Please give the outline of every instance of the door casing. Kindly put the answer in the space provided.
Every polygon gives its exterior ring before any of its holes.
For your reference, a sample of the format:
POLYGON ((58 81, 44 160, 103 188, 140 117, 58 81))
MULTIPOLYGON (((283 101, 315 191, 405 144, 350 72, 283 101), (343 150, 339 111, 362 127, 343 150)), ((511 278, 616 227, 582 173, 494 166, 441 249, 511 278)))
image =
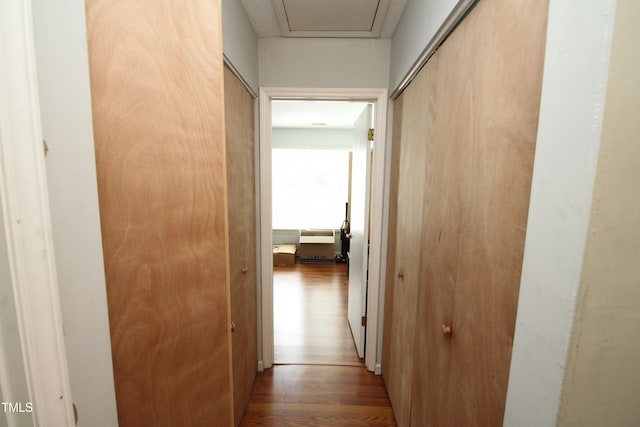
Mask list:
MULTIPOLYGON (((0 350, 0 381, 3 387, 1 399, 23 398, 27 393, 33 412, 28 411, 27 402, 21 402, 24 413, 7 411, 0 419, 13 426, 19 419, 27 424, 73 426, 72 398, 63 329, 52 232, 38 88, 31 1, 12 0, 0 2, 0 63, 11 64, 0 72, 0 141, 0 227, 5 228, 0 245, 6 245, 7 261, 3 267, 9 274, 11 282, 1 285, 11 287, 12 301, 6 302, 15 309, 15 320, 20 346, 11 353, 17 357, 9 358, 0 350), (23 380, 11 374, 11 369, 24 369, 23 380)), ((0 349, 5 345, 14 345, 0 332, 0 349)))
POLYGON ((386 253, 386 233, 384 221, 388 207, 384 205, 384 193, 387 164, 386 159, 386 129, 388 90, 379 88, 289 88, 265 87, 260 89, 259 140, 260 232, 259 240, 260 252, 260 265, 258 317, 259 352, 258 370, 272 367, 274 358, 273 285, 272 240, 271 160, 271 100, 365 101, 375 103, 375 118, 374 123, 375 135, 371 192, 371 237, 369 283, 367 302, 367 318, 365 362, 367 370, 380 373, 381 334, 382 330, 380 316, 383 312, 384 273, 384 257, 386 253))

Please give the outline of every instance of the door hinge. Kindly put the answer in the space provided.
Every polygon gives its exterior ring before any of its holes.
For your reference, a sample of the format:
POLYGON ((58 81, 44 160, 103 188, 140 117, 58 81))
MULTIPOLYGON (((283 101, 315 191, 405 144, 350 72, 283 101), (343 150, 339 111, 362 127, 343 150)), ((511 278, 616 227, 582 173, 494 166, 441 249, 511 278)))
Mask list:
POLYGON ((361 319, 361 326, 366 327, 367 325, 367 316, 362 316, 361 319))
POLYGON ((369 141, 373 141, 374 139, 374 129, 372 128, 371 127, 368 131, 368 139, 369 141))

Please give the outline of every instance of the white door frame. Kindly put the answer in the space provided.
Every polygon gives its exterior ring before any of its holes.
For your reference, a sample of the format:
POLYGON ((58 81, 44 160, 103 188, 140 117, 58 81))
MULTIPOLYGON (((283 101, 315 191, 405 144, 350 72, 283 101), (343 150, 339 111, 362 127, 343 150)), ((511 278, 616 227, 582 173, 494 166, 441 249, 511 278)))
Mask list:
MULTIPOLYGON (((74 426, 71 395, 56 274, 46 175, 36 68, 31 2, 27 0, 3 0, 0 4, 0 63, 7 65, 0 68, 0 201, 3 209, 9 265, 27 386, 32 405, 34 425, 74 426)), ((27 402, 21 402, 24 409, 27 402)), ((11 390, 2 390, 10 394, 11 390)))
POLYGON ((261 309, 259 329, 262 333, 261 359, 258 363, 259 369, 272 367, 274 359, 273 283, 272 243, 271 154, 272 145, 271 136, 271 101, 275 99, 290 99, 346 101, 364 101, 375 102, 375 135, 371 192, 371 239, 369 269, 369 282, 367 302, 367 320, 365 365, 368 370, 379 372, 376 367, 380 362, 377 358, 379 348, 382 344, 378 339, 380 307, 381 280, 383 273, 381 269, 383 249, 383 223, 386 139, 387 89, 352 89, 288 88, 276 88, 266 87, 260 89, 260 139, 259 143, 260 215, 261 290, 260 295, 261 309))

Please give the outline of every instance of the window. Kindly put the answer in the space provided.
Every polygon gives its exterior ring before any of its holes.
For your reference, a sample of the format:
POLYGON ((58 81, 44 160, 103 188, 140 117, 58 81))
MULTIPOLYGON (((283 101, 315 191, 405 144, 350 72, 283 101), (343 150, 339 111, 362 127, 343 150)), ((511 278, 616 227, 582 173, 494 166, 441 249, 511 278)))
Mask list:
POLYGON ((272 197, 273 211, 272 216, 274 229, 297 229, 316 228, 335 229, 340 228, 345 215, 345 206, 348 197, 349 171, 349 151, 345 150, 283 149, 272 149, 272 197))

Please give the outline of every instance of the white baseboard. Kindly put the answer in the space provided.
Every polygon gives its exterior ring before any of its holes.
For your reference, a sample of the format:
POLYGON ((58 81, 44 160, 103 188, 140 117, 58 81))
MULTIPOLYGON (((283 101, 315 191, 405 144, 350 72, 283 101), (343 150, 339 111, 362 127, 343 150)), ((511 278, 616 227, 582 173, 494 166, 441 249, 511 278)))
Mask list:
POLYGON ((374 374, 377 375, 382 375, 381 364, 379 363, 377 363, 374 368, 374 374))
POLYGON ((260 361, 259 359, 257 367, 258 372, 263 372, 264 370, 264 363, 261 359, 260 361))

